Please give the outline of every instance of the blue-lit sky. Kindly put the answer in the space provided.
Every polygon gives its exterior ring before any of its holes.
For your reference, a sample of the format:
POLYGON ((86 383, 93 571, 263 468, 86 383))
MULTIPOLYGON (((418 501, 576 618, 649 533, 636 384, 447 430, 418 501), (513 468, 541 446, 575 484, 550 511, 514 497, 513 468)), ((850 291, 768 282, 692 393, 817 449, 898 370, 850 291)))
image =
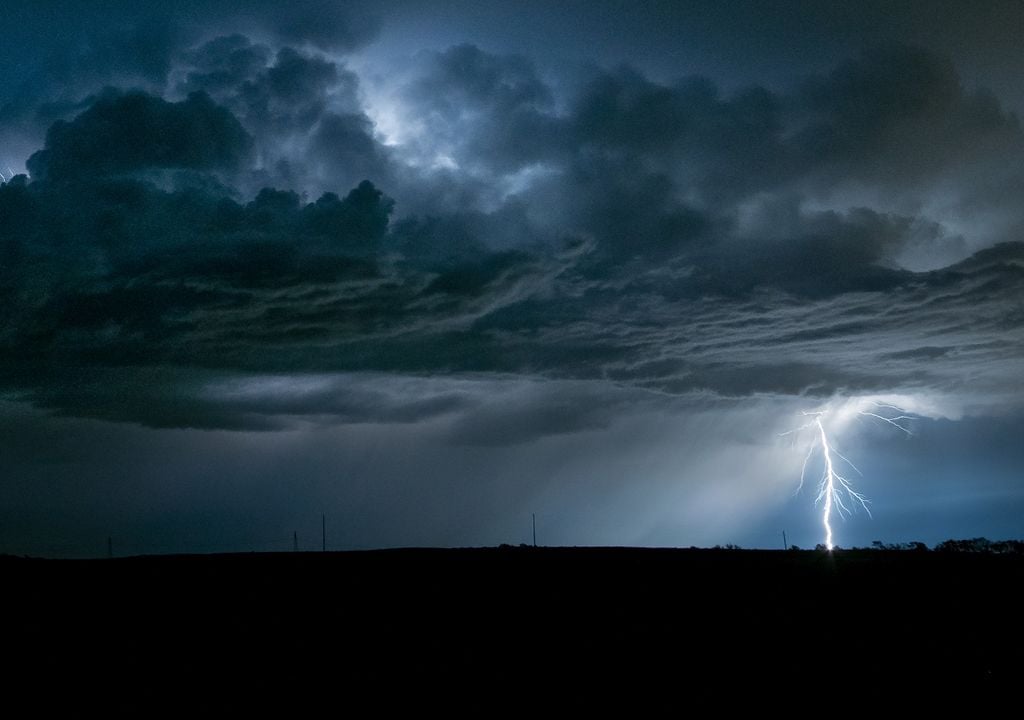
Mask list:
POLYGON ((812 456, 806 487, 796 493, 812 432, 783 436, 818 409, 872 510, 835 523, 837 545, 1024 535, 1021 431, 1024 414, 1024 148, 1020 3, 721 3, 257 2, 246 5, 193 0, 168 10, 159 3, 6 3, 0 59, 0 456, 0 553, 105 555, 109 536, 120 553, 291 549, 293 531, 303 547, 319 547, 322 512, 332 549, 528 542, 534 512, 540 543, 778 547, 783 537, 808 548, 824 539, 813 487, 821 462, 812 456), (911 434, 843 411, 873 402, 905 406, 911 434))

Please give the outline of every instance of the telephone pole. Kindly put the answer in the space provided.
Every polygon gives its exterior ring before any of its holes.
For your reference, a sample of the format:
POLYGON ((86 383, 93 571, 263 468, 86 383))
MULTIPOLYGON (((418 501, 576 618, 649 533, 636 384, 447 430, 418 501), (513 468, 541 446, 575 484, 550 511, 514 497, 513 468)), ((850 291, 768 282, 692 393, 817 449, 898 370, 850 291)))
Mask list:
POLYGON ((297 531, 293 531, 293 552, 297 552, 298 550, 297 531))
POLYGON ((782 531, 783 537, 783 549, 786 550, 788 549, 788 545, 785 531, 784 530, 782 531))
POLYGON ((326 553, 326 526, 325 515, 326 514, 322 513, 322 551, 326 553))

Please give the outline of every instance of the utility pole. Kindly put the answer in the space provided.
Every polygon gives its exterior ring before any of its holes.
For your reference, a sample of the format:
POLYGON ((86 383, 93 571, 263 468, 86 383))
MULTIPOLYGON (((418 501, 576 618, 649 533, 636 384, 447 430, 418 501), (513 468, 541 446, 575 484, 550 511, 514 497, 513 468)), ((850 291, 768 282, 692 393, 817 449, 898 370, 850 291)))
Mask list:
POLYGON ((322 513, 322 551, 326 553, 326 528, 325 513, 322 513))
POLYGON ((297 552, 298 550, 297 531, 293 531, 293 552, 297 552))
POLYGON ((786 550, 788 549, 788 545, 785 531, 784 530, 782 531, 783 537, 783 549, 786 550))
POLYGON ((535 513, 532 513, 532 518, 533 540, 533 546, 535 547, 537 546, 536 537, 536 518, 535 513))

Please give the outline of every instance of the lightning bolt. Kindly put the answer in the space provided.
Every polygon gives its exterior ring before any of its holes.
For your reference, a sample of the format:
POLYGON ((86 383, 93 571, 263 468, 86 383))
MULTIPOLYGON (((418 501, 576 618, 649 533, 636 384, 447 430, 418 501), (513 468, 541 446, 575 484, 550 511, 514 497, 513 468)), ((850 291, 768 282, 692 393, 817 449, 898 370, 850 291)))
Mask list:
MULTIPOLYGON (((841 517, 851 514, 859 505, 870 517, 869 500, 854 488, 850 480, 837 470, 837 458, 854 470, 859 475, 863 474, 855 465, 838 451, 830 441, 823 419, 829 415, 829 409, 801 413, 813 419, 801 426, 779 435, 788 435, 811 429, 815 436, 804 459, 797 494, 802 489, 808 464, 816 449, 820 449, 824 467, 819 483, 815 504, 823 504, 822 521, 825 534, 825 546, 830 551, 834 548, 832 522, 833 511, 841 517)), ((913 435, 906 423, 917 418, 898 406, 871 401, 872 409, 856 411, 856 417, 871 418, 892 426, 908 435, 913 435)))

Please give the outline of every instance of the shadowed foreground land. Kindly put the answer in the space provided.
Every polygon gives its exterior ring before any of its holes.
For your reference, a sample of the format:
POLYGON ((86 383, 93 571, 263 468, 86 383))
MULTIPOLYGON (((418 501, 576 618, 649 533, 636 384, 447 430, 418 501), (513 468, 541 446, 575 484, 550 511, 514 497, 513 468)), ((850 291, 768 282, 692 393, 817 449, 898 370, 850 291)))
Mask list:
POLYGON ((384 682, 390 689, 376 703, 408 702, 413 688, 429 687, 434 695, 482 692, 493 698, 546 686, 593 700, 622 687, 703 692, 716 683, 737 678, 783 680, 801 693, 818 682, 858 685, 860 695, 878 684, 919 679, 1016 683, 1024 666, 1024 627, 1018 590, 1024 577, 1024 556, 843 550, 838 553, 597 548, 490 548, 481 549, 147 557, 86 561, 0 559, 7 624, 4 653, 18 666, 19 681, 79 687, 77 696, 160 707, 169 702, 192 706, 353 698, 384 682))

